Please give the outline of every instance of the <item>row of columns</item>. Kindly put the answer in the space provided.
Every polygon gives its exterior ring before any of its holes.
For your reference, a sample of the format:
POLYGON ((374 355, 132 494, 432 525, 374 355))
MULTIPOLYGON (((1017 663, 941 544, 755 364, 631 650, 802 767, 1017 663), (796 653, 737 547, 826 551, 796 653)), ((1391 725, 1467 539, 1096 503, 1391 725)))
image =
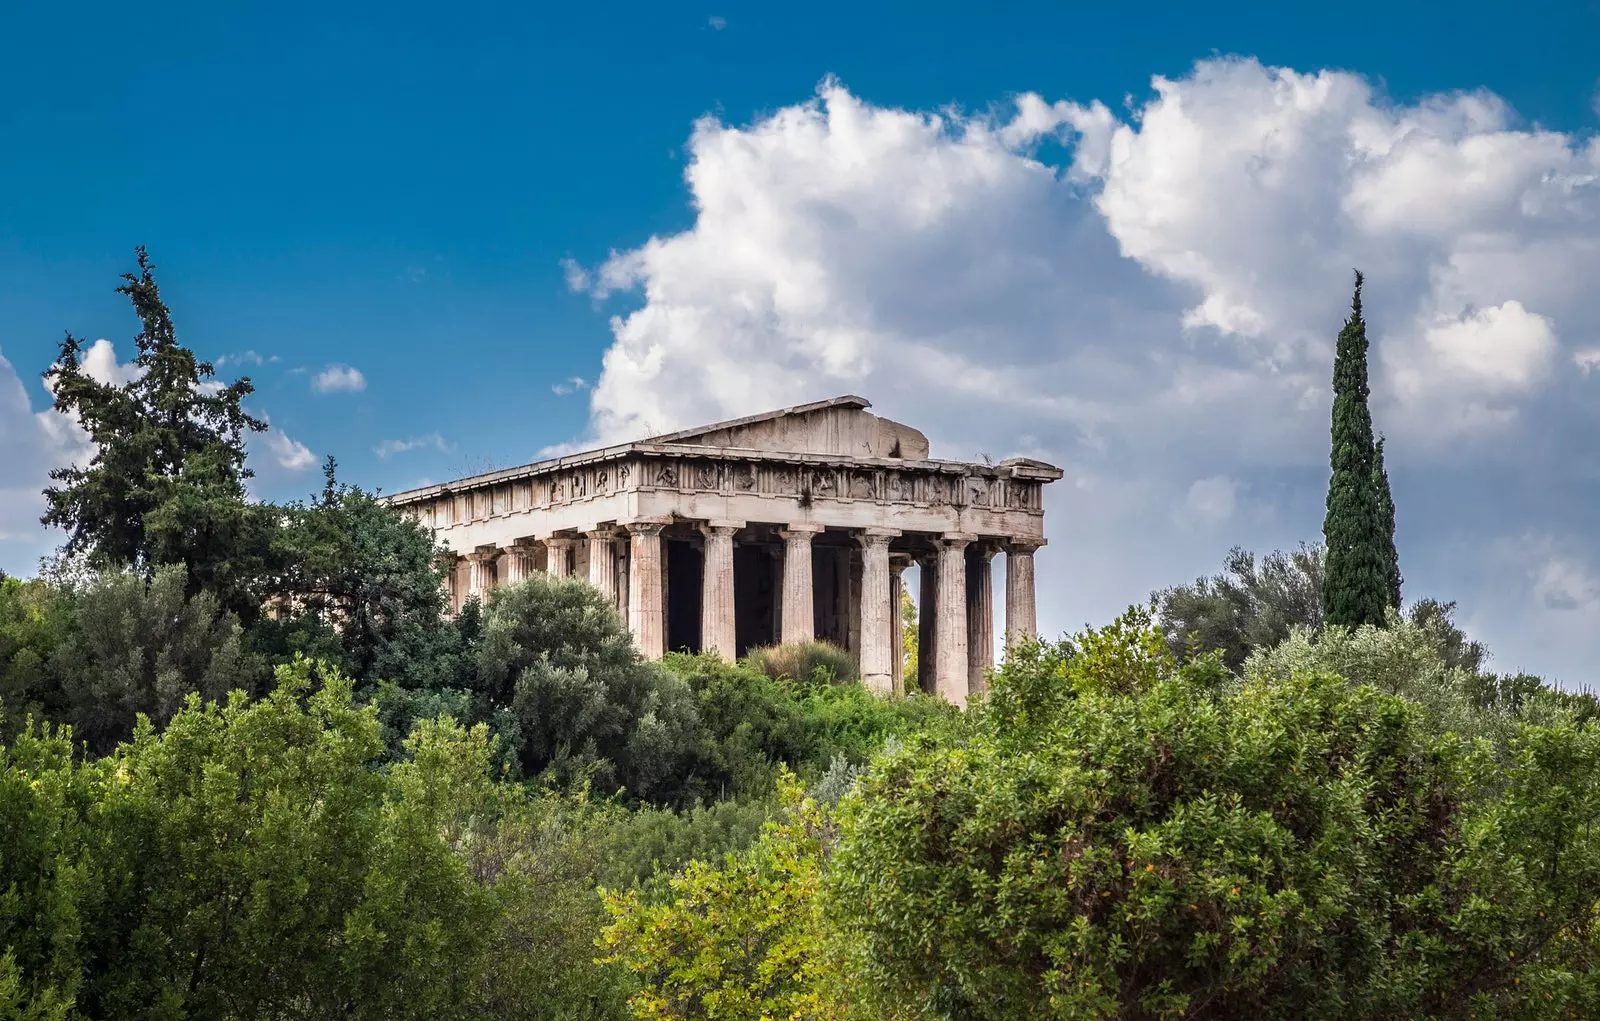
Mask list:
MULTIPOLYGON (((992 558, 1002 547, 1007 555, 1006 646, 1036 634, 1033 557, 1041 541, 1009 541, 1001 547, 984 542, 968 553, 977 535, 949 533, 935 538, 932 553, 923 558, 919 624, 919 684, 958 705, 982 691, 994 660, 992 558)), ((859 667, 864 685, 888 693, 910 682, 901 676, 903 633, 900 616, 902 575, 912 558, 890 553, 890 543, 902 533, 894 529, 868 528, 855 534, 862 551, 859 614, 859 667)), ((664 564, 661 534, 670 519, 642 519, 625 523, 629 551, 625 609, 628 625, 642 654, 656 659, 665 652, 664 564)), ((737 652, 734 580, 734 535, 745 523, 736 521, 708 521, 699 526, 705 539, 701 613, 701 649, 733 660, 737 652)), ((812 544, 824 526, 794 523, 778 532, 784 541, 779 640, 786 645, 815 639, 812 544)), ((503 581, 523 581, 536 570, 532 543, 518 543, 503 551, 486 549, 469 554, 468 593, 485 599, 495 580, 495 561, 507 557, 503 581)), ((623 532, 607 527, 586 532, 588 581, 617 603, 617 542, 623 532)), ((557 578, 572 576, 572 551, 579 538, 558 536, 545 540, 548 573, 557 578)))

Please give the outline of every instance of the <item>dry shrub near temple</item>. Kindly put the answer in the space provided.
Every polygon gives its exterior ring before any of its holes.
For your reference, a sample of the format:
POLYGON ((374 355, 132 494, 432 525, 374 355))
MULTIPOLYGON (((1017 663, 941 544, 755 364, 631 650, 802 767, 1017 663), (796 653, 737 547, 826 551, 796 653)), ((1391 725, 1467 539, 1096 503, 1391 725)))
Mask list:
POLYGON ((849 652, 825 641, 808 642, 754 649, 748 656, 748 664, 773 679, 786 678, 801 683, 833 684, 859 681, 858 672, 849 652))

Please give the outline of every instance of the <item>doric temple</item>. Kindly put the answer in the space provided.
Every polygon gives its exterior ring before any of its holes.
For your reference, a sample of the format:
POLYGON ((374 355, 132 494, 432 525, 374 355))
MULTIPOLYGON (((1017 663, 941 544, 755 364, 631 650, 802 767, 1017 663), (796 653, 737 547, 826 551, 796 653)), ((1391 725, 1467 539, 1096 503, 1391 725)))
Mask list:
POLYGON ((1041 486, 1062 476, 1057 467, 1021 457, 990 464, 931 459, 927 438, 916 429, 871 414, 865 398, 845 396, 402 492, 389 500, 435 531, 458 558, 449 578, 453 606, 536 571, 586 578, 619 607, 644 655, 658 658, 665 650, 715 651, 731 659, 759 646, 825 639, 851 652, 867 686, 885 692, 902 690, 901 573, 913 562, 920 564, 919 677, 910 681, 961 705, 981 687, 993 659, 995 616, 990 567, 997 552, 1007 556, 1003 628, 1008 640, 1035 632, 1034 553, 1045 543, 1041 486))

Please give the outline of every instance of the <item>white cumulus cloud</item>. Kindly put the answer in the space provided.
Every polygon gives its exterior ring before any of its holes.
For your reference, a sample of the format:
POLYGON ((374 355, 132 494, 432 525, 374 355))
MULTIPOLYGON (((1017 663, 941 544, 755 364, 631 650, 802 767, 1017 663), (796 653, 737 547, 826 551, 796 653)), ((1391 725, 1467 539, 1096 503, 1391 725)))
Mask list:
POLYGON ((321 394, 341 392, 360 392, 366 388, 366 379, 358 369, 345 364, 330 364, 312 376, 310 382, 311 391, 321 394))
MULTIPOLYGON (((1327 468, 1328 386, 1335 335, 1348 312, 1353 268, 1364 270, 1376 426, 1385 433, 1400 506, 1402 551, 1413 596, 1467 582, 1458 540, 1479 552, 1496 535, 1545 526, 1551 503, 1500 508, 1497 520, 1452 511, 1425 525, 1424 506, 1474 507, 1489 475, 1496 493, 1584 482, 1548 473, 1590 449, 1577 398, 1553 368, 1568 359, 1586 368, 1600 325, 1600 141, 1523 125, 1498 97, 1468 90, 1397 104, 1355 73, 1298 71, 1233 58, 1203 61, 1181 79, 1154 79, 1152 97, 1121 114, 1093 97, 1030 96, 976 114, 877 107, 831 79, 811 99, 740 126, 705 117, 692 128, 685 179, 695 216, 690 227, 568 272, 569 283, 599 299, 624 298, 591 400, 591 440, 611 441, 852 391, 930 433, 938 456, 1027 451, 1064 465, 1070 479, 1047 491, 1052 536, 1041 578, 1041 612, 1053 628, 1102 619, 1156 587, 1219 565, 1223 551, 1199 544, 1161 508, 1182 507, 1239 529, 1238 487, 1249 487, 1254 531, 1239 538, 1259 547, 1317 537, 1327 468)), ((1484 631, 1516 645, 1516 631, 1488 622, 1484 631)))
POLYGON ((374 448, 374 454, 384 461, 396 455, 417 449, 428 448, 435 449, 441 452, 447 452, 451 449, 443 438, 437 431, 423 436, 401 439, 384 440, 374 448))
POLYGON ((317 458, 306 445, 293 439, 280 429, 274 427, 268 431, 265 439, 266 445, 279 466, 290 471, 301 471, 311 467, 317 463, 317 458))

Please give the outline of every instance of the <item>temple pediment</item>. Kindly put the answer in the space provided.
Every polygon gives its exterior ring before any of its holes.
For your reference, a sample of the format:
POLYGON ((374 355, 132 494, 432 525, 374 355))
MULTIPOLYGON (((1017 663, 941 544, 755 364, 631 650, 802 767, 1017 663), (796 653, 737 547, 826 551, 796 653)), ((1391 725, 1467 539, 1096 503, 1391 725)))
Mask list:
POLYGON ((870 402, 860 396, 848 395, 647 438, 646 443, 714 447, 728 447, 759 451, 818 454, 849 458, 888 458, 927 459, 930 447, 926 436, 915 428, 869 413, 870 402))

